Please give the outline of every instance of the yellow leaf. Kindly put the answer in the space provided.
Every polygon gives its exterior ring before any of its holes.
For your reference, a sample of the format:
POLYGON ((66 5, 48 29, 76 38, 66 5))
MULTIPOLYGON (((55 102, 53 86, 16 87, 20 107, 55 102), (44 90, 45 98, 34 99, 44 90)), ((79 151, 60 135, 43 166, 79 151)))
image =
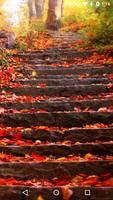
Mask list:
POLYGON ((32 76, 37 76, 37 72, 35 71, 33 71, 32 74, 32 76))
POLYGON ((65 157, 61 157, 61 158, 56 159, 59 161, 66 159, 65 158, 65 157))

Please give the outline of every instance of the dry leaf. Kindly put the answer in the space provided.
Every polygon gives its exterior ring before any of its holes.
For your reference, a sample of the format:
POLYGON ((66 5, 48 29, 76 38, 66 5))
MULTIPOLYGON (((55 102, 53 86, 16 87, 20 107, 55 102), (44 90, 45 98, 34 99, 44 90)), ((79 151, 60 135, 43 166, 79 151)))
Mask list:
POLYGON ((32 76, 37 76, 37 72, 35 71, 33 71, 32 74, 32 76))

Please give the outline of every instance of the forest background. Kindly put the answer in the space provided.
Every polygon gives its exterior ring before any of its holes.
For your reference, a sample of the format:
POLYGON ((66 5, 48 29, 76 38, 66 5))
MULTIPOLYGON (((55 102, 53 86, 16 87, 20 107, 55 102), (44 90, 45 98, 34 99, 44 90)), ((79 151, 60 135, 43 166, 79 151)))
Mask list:
POLYGON ((37 39, 47 38, 48 42, 50 43, 48 30, 55 31, 59 30, 62 33, 71 31, 79 34, 83 42, 79 43, 83 47, 90 46, 94 47, 103 52, 110 49, 111 51, 113 44, 113 4, 112 0, 107 1, 107 0, 100 1, 92 0, 86 0, 88 1, 80 0, 70 0, 72 1, 66 0, 18 0, 14 1, 14 0, 9 1, 5 0, 0 0, 0 31, 12 32, 16 35, 16 39, 15 48, 20 49, 33 48, 37 48, 38 44, 37 39))

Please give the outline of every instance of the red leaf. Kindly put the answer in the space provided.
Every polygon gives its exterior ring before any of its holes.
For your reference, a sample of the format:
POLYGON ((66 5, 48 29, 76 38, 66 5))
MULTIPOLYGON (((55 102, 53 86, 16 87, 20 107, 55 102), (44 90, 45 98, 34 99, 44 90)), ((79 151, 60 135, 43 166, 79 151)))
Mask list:
POLYGON ((14 140, 21 140, 22 138, 22 134, 20 133, 15 133, 12 138, 14 140))
POLYGON ((4 136, 4 130, 0 129, 0 137, 4 136))
POLYGON ((35 153, 32 153, 32 156, 35 160, 40 161, 45 161, 46 158, 45 157, 35 153))
POLYGON ((44 186, 51 187, 54 185, 48 180, 44 180, 43 182, 44 186))
POLYGON ((39 86, 37 87, 43 88, 47 87, 47 84, 43 83, 41 83, 37 85, 39 86))
POLYGON ((56 186, 66 185, 69 184, 70 181, 66 180, 56 180, 55 183, 56 186))
POLYGON ((113 178, 109 178, 108 180, 104 181, 103 180, 102 186, 107 186, 105 187, 112 186, 113 186, 113 178))

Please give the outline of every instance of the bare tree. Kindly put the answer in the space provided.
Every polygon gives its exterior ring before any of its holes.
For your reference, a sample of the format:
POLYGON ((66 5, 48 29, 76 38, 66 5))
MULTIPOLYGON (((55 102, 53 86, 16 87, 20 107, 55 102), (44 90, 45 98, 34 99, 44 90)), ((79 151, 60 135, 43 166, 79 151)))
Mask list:
POLYGON ((37 18, 41 18, 43 15, 44 8, 45 0, 35 0, 35 4, 36 16, 37 18))

